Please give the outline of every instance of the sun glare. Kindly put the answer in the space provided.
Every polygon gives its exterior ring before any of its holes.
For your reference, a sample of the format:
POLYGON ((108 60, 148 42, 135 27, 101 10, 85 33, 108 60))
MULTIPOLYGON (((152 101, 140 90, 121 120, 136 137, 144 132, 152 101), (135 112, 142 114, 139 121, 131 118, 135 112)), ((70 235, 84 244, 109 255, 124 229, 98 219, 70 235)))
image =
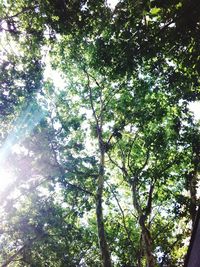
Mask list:
POLYGON ((11 172, 12 171, 7 170, 0 166, 0 193, 4 191, 4 190, 13 180, 13 176, 11 172))

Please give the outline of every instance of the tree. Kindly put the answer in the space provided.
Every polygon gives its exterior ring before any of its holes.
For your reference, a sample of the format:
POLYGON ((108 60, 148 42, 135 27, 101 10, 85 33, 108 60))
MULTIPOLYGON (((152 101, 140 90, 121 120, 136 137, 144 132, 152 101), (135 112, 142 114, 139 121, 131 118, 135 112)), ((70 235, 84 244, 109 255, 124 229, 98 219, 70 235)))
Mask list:
MULTIPOLYGON (((3 223, 1 243, 5 248, 1 255, 3 267, 13 262, 14 266, 100 266, 155 266, 159 264, 178 266, 182 264, 186 248, 183 244, 189 233, 187 222, 194 221, 198 201, 197 192, 199 164, 198 142, 199 138, 198 127, 188 109, 189 101, 198 99, 198 64, 195 59, 197 52, 198 15, 191 2, 179 1, 164 3, 157 1, 136 2, 120 1, 113 11, 102 1, 41 1, 25 2, 21 0, 2 4, 5 11, 1 20, 1 32, 14 44, 18 43, 19 55, 14 56, 13 51, 7 51, 6 58, 2 64, 2 85, 5 89, 1 96, 2 107, 6 108, 2 113, 2 119, 8 123, 8 131, 12 129, 15 136, 6 155, 12 158, 8 168, 13 168, 17 181, 15 188, 20 196, 17 202, 11 195, 14 189, 10 187, 3 196, 5 204, 1 213, 3 223), (49 47, 52 67, 62 72, 67 87, 62 89, 55 88, 52 81, 42 81, 43 56, 45 47, 49 47), (23 119, 18 118, 12 124, 12 110, 26 113, 23 119), (187 19, 185 13, 186 8, 191 8, 193 16, 187 19), (18 152, 12 152, 11 147, 17 143, 21 146, 18 152), (101 258, 95 247, 99 243, 101 258), (189 198, 185 193, 189 188, 190 194, 189 198), (189 30, 184 37, 185 29, 189 30), (7 90, 8 84, 11 90, 7 90)), ((5 141, 5 134, 2 130, 2 136, 5 141)))

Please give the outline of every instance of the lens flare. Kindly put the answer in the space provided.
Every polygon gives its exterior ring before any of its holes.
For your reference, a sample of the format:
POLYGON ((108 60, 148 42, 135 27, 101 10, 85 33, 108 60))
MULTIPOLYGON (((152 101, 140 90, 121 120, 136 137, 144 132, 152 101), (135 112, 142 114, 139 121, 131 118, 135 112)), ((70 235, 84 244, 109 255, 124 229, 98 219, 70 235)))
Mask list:
POLYGON ((30 135, 33 130, 38 123, 44 118, 45 114, 42 110, 38 105, 37 103, 31 103, 28 107, 21 112, 21 114, 16 120, 13 124, 13 128, 11 133, 10 133, 0 149, 0 191, 2 191, 6 186, 12 182, 13 175, 10 170, 9 165, 9 156, 12 152, 12 148, 16 146, 17 144, 22 142, 28 135, 30 135))

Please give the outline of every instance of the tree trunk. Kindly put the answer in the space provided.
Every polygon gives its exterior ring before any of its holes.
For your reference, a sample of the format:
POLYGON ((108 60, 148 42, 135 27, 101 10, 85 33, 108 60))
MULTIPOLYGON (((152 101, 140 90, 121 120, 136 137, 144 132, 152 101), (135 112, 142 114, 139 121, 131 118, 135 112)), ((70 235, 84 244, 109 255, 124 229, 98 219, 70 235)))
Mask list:
POLYGON ((193 227, 195 222, 197 211, 197 205, 198 207, 197 200, 197 194, 198 176, 199 169, 200 155, 200 149, 194 140, 193 149, 193 156, 192 160, 193 170, 189 172, 186 176, 186 180, 190 194, 191 199, 189 209, 190 214, 192 221, 193 227))
POLYGON ((155 259, 152 253, 152 239, 149 231, 145 224, 145 221, 143 216, 141 216, 139 220, 139 223, 141 227, 142 231, 142 237, 144 246, 144 250, 146 258, 147 263, 147 267, 154 267, 155 265, 155 259))
POLYGON ((96 129, 98 138, 98 142, 100 155, 99 170, 97 183, 96 202, 96 216, 98 232, 98 236, 100 249, 102 260, 103 267, 110 267, 112 266, 110 254, 108 245, 106 239, 106 235, 105 231, 103 213, 102 200, 104 185, 104 180, 105 158, 105 147, 102 134, 103 116, 102 88, 100 86, 100 100, 101 104, 100 109, 100 114, 101 115, 97 116, 93 101, 92 90, 90 86, 90 77, 86 70, 83 71, 87 74, 88 82, 88 86, 89 90, 90 102, 93 114, 96 124, 96 129))
POLYGON ((104 168, 105 154, 103 144, 101 139, 99 143, 100 151, 100 161, 99 172, 97 189, 96 204, 96 215, 97 219, 98 235, 100 248, 101 252, 103 267, 110 267, 112 266, 110 254, 108 246, 106 239, 105 231, 104 226, 103 212, 102 203, 102 199, 104 183, 104 168))
POLYGON ((142 239, 144 247, 144 251, 147 263, 147 267, 154 267, 155 265, 155 259, 152 252, 153 251, 152 246, 152 239, 149 230, 146 225, 145 223, 146 219, 146 217, 141 208, 140 204, 138 200, 137 193, 136 181, 133 181, 132 185, 132 189, 133 205, 137 212, 139 216, 139 223, 141 228, 142 234, 142 239))
POLYGON ((192 225, 194 226, 197 210, 196 211, 197 204, 197 200, 196 196, 197 192, 196 186, 197 188, 197 179, 195 174, 191 174, 191 178, 189 182, 189 188, 191 200, 189 210, 192 221, 192 225))

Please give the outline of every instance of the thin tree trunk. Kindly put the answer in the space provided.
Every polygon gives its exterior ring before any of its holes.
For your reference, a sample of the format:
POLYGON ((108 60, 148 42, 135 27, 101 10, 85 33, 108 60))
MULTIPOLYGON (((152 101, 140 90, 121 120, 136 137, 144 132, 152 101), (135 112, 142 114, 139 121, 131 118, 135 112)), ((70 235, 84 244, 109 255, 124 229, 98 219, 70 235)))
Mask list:
POLYGON ((149 231, 145 224, 145 221, 143 215, 139 220, 140 225, 142 230, 142 237, 144 245, 144 250, 146 257, 147 263, 147 267, 154 267, 155 265, 155 259, 152 253, 152 239, 149 231))
POLYGON ((142 236, 141 234, 140 241, 140 247, 137 257, 137 267, 142 267, 142 263, 143 249, 143 243, 142 236))
POLYGON ((101 253, 103 265, 103 267, 110 267, 112 266, 110 254, 108 246, 106 239, 104 223, 103 215, 102 200, 103 191, 104 183, 104 168, 105 154, 104 150, 103 145, 101 142, 101 140, 99 140, 100 142, 99 147, 100 145, 100 160, 99 173, 97 189, 96 204, 96 214, 97 220, 98 234, 99 242, 101 253))
POLYGON ((142 239, 144 247, 144 251, 147 263, 147 267, 155 267, 155 259, 152 252, 153 251, 152 246, 152 239, 148 228, 145 223, 146 219, 146 217, 140 206, 140 204, 137 197, 137 192, 136 181, 133 181, 132 185, 132 189, 133 205, 137 212, 139 216, 139 223, 141 228, 142 234, 142 239))
POLYGON ((197 211, 196 207, 197 209, 197 200, 196 196, 197 192, 196 186, 197 188, 197 179, 195 174, 193 173, 190 174, 189 188, 191 200, 189 210, 192 221, 193 227, 194 225, 197 211))
POLYGON ((197 166, 195 166, 195 163, 193 159, 194 168, 195 169, 186 174, 186 179, 187 189, 188 189, 190 193, 190 196, 189 211, 192 222, 193 227, 194 226, 197 210, 197 196, 196 198, 197 192, 197 166))
POLYGON ((99 85, 97 81, 95 80, 96 84, 99 86, 100 92, 100 100, 101 104, 100 109, 100 114, 101 115, 97 116, 93 100, 92 90, 90 86, 90 76, 86 70, 84 69, 85 74, 87 75, 88 83, 87 85, 89 90, 89 94, 90 102, 93 114, 93 116, 95 120, 99 146, 100 156, 99 171, 97 183, 96 202, 96 216, 98 232, 98 236, 100 249, 102 260, 103 267, 112 267, 111 259, 108 245, 107 243, 105 230, 104 223, 103 213, 102 200, 104 185, 104 180, 105 158, 105 149, 102 135, 103 115, 102 89, 99 85))
POLYGON ((193 157, 191 162, 193 166, 193 170, 189 172, 186 176, 186 180, 190 194, 191 199, 189 209, 190 214, 192 221, 193 227, 195 222, 197 211, 197 205, 198 207, 197 200, 197 194, 198 176, 199 169, 200 155, 200 149, 194 140, 193 148, 192 146, 193 152, 193 157))

